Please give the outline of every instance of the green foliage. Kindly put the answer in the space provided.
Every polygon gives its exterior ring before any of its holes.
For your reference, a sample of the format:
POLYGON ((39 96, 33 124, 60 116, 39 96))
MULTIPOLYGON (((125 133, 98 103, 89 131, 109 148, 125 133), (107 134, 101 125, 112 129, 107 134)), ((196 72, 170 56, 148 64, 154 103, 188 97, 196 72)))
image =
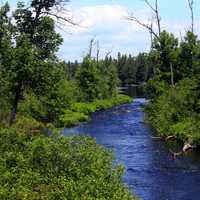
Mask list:
POLYGON ((158 75, 156 76, 153 77, 153 78, 149 80, 147 86, 146 84, 145 89, 147 96, 151 99, 155 99, 164 93, 165 93, 165 92, 168 88, 169 87, 165 80, 162 80, 162 77, 158 75))
POLYGON ((40 133, 40 130, 43 130, 45 128, 44 124, 34 119, 34 118, 22 116, 18 116, 15 123, 13 127, 20 131, 21 129, 21 131, 25 131, 30 134, 32 135, 40 133))
POLYGON ((73 103, 77 101, 79 89, 78 90, 77 86, 74 81, 67 81, 66 79, 62 79, 53 85, 53 86, 49 91, 48 93, 41 97, 42 105, 43 105, 45 110, 47 113, 46 117, 48 122, 56 121, 58 119, 59 115, 63 113, 64 110, 70 108, 70 107, 73 103))
POLYGON ((151 60, 148 54, 146 53, 140 53, 136 56, 132 56, 131 54, 127 55, 121 55, 121 53, 119 51, 117 58, 108 57, 107 56, 103 62, 105 66, 112 66, 112 65, 116 66, 117 73, 120 80, 121 85, 123 85, 138 84, 136 85, 142 84, 148 81, 152 76, 153 70, 153 66, 151 62, 151 60))
POLYGON ((174 134, 176 137, 176 138, 180 140, 189 142, 191 144, 199 144, 200 142, 200 133, 199 118, 192 116, 189 117, 184 119, 174 124, 170 127, 170 132, 174 134))
POLYGON ((41 101, 39 96, 36 96, 35 93, 30 90, 27 90, 24 94, 24 98, 19 104, 18 112, 21 114, 28 116, 30 116, 39 120, 40 120, 46 116, 47 114, 41 101))
POLYGON ((179 68, 181 78, 192 76, 196 73, 199 73, 200 59, 199 61, 200 49, 200 42, 198 39, 197 35, 191 32, 187 32, 185 38, 184 36, 184 40, 180 43, 180 51, 178 68, 179 68))
POLYGON ((78 85, 81 89, 82 92, 84 96, 84 100, 86 101, 90 101, 90 102, 96 99, 96 98, 100 98, 100 72, 97 66, 97 63, 88 57, 86 57, 83 61, 82 65, 80 67, 77 72, 76 77, 78 84, 78 85))
POLYGON ((63 126, 68 127, 76 125, 81 122, 88 121, 89 119, 89 114, 99 110, 103 110, 107 109, 123 104, 132 102, 132 98, 131 98, 128 96, 119 94, 109 99, 98 100, 88 103, 83 103, 85 102, 79 103, 75 103, 71 106, 70 110, 66 110, 65 109, 64 114, 60 115, 59 120, 59 126, 63 126))
POLYGON ((83 101, 90 102, 94 101, 97 99, 104 99, 114 96, 112 95, 116 95, 118 83, 119 83, 117 71, 115 65, 111 64, 107 65, 104 61, 98 62, 88 57, 87 57, 85 58, 84 58, 83 62, 77 71, 76 75, 76 79, 79 87, 80 88, 83 95, 83 101))
POLYGON ((102 100, 98 100, 94 102, 95 105, 97 110, 107 109, 112 107, 127 103, 131 103, 132 102, 132 98, 126 95, 119 94, 114 97, 109 99, 102 100))
POLYGON ((59 126, 66 127, 70 127, 76 125, 81 122, 87 121, 89 119, 88 115, 85 114, 80 112, 75 112, 70 110, 66 110, 65 109, 64 114, 60 115, 59 120, 59 126))
POLYGON ((96 111, 96 107, 95 103, 76 103, 72 105, 71 108, 72 111, 77 112, 83 113, 87 115, 91 113, 96 111))
POLYGON ((7 3, 0 8, 0 91, 1 95, 0 102, 0 151, 1 155, 0 162, 0 199, 30 199, 57 200, 61 199, 86 200, 98 199, 129 200, 134 199, 122 182, 122 166, 113 167, 113 154, 96 143, 93 139, 86 137, 64 137, 57 135, 45 136, 56 126, 68 127, 89 120, 89 114, 97 110, 110 108, 117 105, 130 102, 132 98, 117 94, 117 88, 119 81, 115 62, 99 61, 86 57, 82 64, 74 63, 75 64, 61 62, 56 56, 59 46, 63 41, 61 37, 55 30, 55 23, 51 11, 63 5, 64 1, 58 0, 32 0, 27 8, 23 2, 18 3, 17 9, 11 13, 7 3))
POLYGON ((200 129, 198 121, 199 121, 199 113, 197 109, 198 105, 198 95, 197 91, 199 83, 197 79, 191 79, 187 78, 182 80, 177 84, 175 88, 170 88, 153 100, 153 104, 149 107, 149 119, 153 126, 158 132, 161 135, 165 136, 170 135, 175 135, 178 139, 183 141, 187 141, 191 143, 198 143, 200 136, 200 129))
POLYGON ((38 199, 47 200, 51 199, 60 200, 65 200, 69 199, 78 200, 87 200, 91 199, 100 200, 106 199, 119 200, 131 200, 135 199, 128 191, 122 182, 122 167, 120 166, 113 167, 113 154, 103 147, 99 145, 91 138, 78 136, 74 137, 63 137, 58 135, 54 135, 47 137, 41 135, 33 137, 30 139, 26 133, 16 131, 15 129, 0 129, 0 149, 1 155, 0 162, 0 171, 1 175, 0 182, 0 199, 5 199, 9 200, 16 199, 38 199))

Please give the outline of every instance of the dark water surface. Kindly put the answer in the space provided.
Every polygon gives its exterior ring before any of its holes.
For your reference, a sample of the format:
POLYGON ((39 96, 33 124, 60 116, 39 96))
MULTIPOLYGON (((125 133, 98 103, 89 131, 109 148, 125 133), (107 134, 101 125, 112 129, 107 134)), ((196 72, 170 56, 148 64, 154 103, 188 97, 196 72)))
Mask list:
POLYGON ((115 152, 118 163, 124 164, 126 171, 124 178, 124 181, 132 191, 134 191, 137 196, 145 200, 200 200, 200 160, 199 155, 194 153, 191 155, 180 157, 174 161, 166 146, 163 142, 152 138, 152 130, 148 125, 144 123, 145 113, 141 111, 141 106, 146 102, 145 99, 135 99, 133 103, 121 106, 108 110, 94 113, 90 122, 71 129, 65 129, 64 133, 65 135, 76 134, 81 134, 85 133, 95 138, 99 144, 102 144, 111 149, 115 152))

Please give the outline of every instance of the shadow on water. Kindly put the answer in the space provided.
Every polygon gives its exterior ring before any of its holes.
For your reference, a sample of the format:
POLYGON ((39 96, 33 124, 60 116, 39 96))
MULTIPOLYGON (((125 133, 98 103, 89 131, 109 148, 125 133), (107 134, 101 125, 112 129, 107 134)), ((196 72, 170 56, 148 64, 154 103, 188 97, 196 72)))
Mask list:
POLYGON ((141 106, 145 104, 146 100, 142 98, 138 99, 135 99, 133 103, 120 106, 109 110, 97 112, 92 114, 92 120, 88 123, 80 125, 74 128, 65 129, 63 133, 65 135, 78 134, 87 134, 95 138, 99 144, 101 144, 113 150, 116 155, 116 163, 122 163, 125 167, 124 181, 132 191, 136 192, 136 195, 145 200, 200 200, 200 159, 199 154, 193 153, 189 155, 181 157, 178 157, 178 159, 174 160, 168 150, 168 146, 160 140, 151 138, 153 133, 149 125, 144 123, 145 113, 141 110, 141 106))
POLYGON ((121 92, 128 95, 132 97, 139 98, 146 98, 145 87, 144 85, 131 85, 122 87, 119 88, 121 92))

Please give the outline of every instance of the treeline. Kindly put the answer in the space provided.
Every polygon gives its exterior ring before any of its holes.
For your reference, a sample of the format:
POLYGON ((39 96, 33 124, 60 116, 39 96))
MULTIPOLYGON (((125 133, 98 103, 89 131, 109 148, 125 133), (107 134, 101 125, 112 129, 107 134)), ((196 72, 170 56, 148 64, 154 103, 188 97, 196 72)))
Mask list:
MULTIPOLYGON (((115 66, 117 70, 118 77, 120 81, 120 85, 122 86, 129 85, 140 85, 146 83, 153 75, 153 61, 151 57, 152 56, 147 53, 141 53, 136 56, 132 56, 131 54, 127 55, 126 54, 122 54, 119 52, 116 58, 115 58, 111 56, 106 56, 104 60, 103 58, 101 61, 107 67, 111 65, 115 66)), ((70 78, 73 78, 75 75, 76 70, 77 70, 79 65, 78 61, 72 62, 69 61, 66 65, 66 70, 68 73, 70 78)))
POLYGON ((15 10, 11 13, 8 3, 0 7, 0 131, 0 151, 1 155, 0 162, 0 199, 41 199, 45 200, 52 199, 98 199, 129 200, 134 199, 122 182, 122 175, 123 169, 119 166, 113 167, 113 155, 109 151, 95 143, 93 139, 86 137, 65 137, 54 133, 56 127, 71 126, 89 119, 89 113, 131 101, 129 97, 117 94, 117 88, 119 81, 116 67, 112 64, 107 65, 103 62, 94 60, 90 56, 86 56, 82 62, 73 73, 67 68, 65 63, 60 61, 56 54, 63 40, 61 36, 55 30, 55 18, 69 22, 71 19, 65 19, 54 10, 63 8, 64 1, 47 0, 32 0, 28 6, 20 2, 15 10))
POLYGON ((181 141, 184 145, 183 151, 184 150, 198 146, 200 143, 200 41, 197 35, 190 31, 186 33, 185 37, 180 40, 170 33, 162 31, 159 36, 154 38, 152 45, 152 49, 149 54, 155 61, 154 64, 154 70, 155 72, 153 78, 148 81, 146 88, 151 100, 151 103, 148 109, 149 113, 149 119, 154 128, 156 129, 159 135, 165 138, 173 138, 181 141))

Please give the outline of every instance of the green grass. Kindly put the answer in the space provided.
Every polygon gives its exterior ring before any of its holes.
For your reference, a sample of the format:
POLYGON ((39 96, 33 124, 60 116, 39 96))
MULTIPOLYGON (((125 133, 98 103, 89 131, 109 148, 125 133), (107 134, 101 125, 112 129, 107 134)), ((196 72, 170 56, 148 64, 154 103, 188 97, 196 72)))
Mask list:
POLYGON ((64 114, 60 116, 59 121, 59 125, 62 126, 67 127, 71 127, 78 124, 78 123, 82 122, 87 121, 89 120, 89 116, 83 113, 79 112, 77 112, 69 110, 65 110, 64 114))
POLYGON ((78 123, 87 121, 90 119, 89 115, 94 112, 111 108, 115 106, 116 106, 132 102, 132 98, 126 95, 119 94, 114 97, 108 99, 98 100, 97 100, 93 102, 89 102, 85 103, 85 102, 74 103, 69 110, 65 110, 64 114, 61 115, 59 119, 59 126, 69 127, 77 125, 78 123))

